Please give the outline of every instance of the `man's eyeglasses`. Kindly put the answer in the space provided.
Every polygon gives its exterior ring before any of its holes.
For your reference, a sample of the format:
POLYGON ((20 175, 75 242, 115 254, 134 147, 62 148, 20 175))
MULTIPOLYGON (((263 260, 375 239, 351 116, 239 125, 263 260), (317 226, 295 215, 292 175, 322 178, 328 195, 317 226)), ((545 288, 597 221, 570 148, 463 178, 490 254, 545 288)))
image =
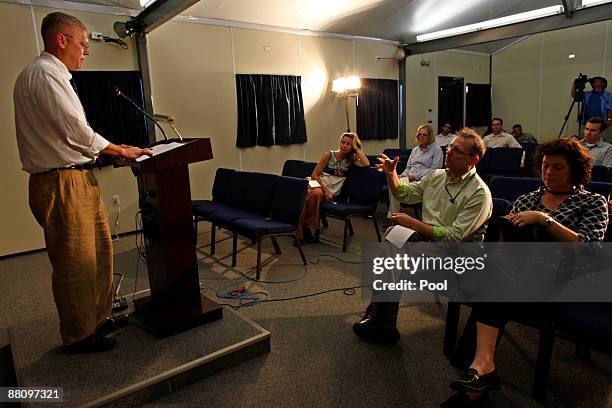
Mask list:
MULTIPOLYGON (((90 47, 88 42, 80 42, 81 47, 86 50, 89 50, 90 47)), ((71 35, 66 33, 63 33, 61 34, 71 39, 72 40, 74 40, 74 36, 71 35)))
POLYGON ((475 156, 475 154, 469 153, 464 152, 458 149, 455 145, 451 144, 449 144, 447 150, 447 152, 451 151, 454 153, 470 157, 475 156))

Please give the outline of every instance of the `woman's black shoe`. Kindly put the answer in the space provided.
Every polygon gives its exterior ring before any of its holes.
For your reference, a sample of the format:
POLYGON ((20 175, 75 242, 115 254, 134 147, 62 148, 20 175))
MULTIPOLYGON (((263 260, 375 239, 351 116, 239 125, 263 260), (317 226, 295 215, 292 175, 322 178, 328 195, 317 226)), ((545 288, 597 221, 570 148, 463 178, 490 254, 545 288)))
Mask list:
POLYGON ((489 401, 489 396, 488 392, 484 392, 472 401, 464 392, 458 392, 452 396, 447 400, 440 405, 441 408, 473 408, 485 406, 489 401))
POLYGON ((491 390, 499 390, 501 387, 500 383, 501 383, 499 376, 495 370, 490 373, 483 375, 479 375, 475 369, 470 368, 470 369, 458 379, 453 381, 450 385, 450 388, 456 391, 471 392, 477 392, 491 390))
MULTIPOLYGON (((304 243, 315 243, 315 238, 309 228, 304 228, 303 235, 303 239, 304 243)), ((318 238, 317 241, 318 243, 318 238)))

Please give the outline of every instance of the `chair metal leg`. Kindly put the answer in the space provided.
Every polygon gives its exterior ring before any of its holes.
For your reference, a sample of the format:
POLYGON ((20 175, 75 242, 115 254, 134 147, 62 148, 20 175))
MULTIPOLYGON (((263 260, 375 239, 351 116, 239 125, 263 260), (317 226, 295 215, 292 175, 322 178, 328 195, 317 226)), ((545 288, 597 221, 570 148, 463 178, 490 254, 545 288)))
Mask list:
POLYGON ((375 216, 372 216, 372 218, 378 241, 378 242, 382 242, 382 240, 380 230, 375 216))
POLYGON ((278 243, 276 237, 270 237, 274 248, 277 255, 282 253, 278 243))
POLYGON ((351 220, 349 219, 351 218, 347 218, 349 231, 350 235, 353 236, 354 234, 354 232, 351 220))
POLYGON ((307 261, 304 254, 302 246, 299 241, 299 240, 295 234, 290 235, 294 238, 296 245, 299 251, 304 265, 307 265, 307 261))
POLYGON ((260 237, 257 241, 257 255, 256 274, 256 279, 258 280, 260 279, 261 267, 261 246, 262 240, 260 237))
POLYGON ((345 221, 344 225, 343 244, 343 252, 346 252, 347 250, 347 242, 348 238, 349 222, 350 222, 348 218, 346 218, 345 221))
POLYGON ((460 312, 461 304, 457 302, 449 302, 448 304, 444 338, 443 345, 443 354, 449 358, 453 357, 455 353, 458 329, 460 312))
POLYGON ((232 240, 233 238, 232 247, 232 267, 236 267, 237 245, 238 234, 233 232, 233 235, 232 240))
POLYGON ((532 394, 534 398, 543 401, 546 399, 547 387, 554 343, 555 331, 556 329, 554 320, 547 320, 544 324, 544 326, 541 331, 535 368, 535 376, 533 386, 532 394))
POLYGON ((213 222, 211 232, 211 242, 210 255, 214 255, 215 254, 216 242, 216 226, 213 222))

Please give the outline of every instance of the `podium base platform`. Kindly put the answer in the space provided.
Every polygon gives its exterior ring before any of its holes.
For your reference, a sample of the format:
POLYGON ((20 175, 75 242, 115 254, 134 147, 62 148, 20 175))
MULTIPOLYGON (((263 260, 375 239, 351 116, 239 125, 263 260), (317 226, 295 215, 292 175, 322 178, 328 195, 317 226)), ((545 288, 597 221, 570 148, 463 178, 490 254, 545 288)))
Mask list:
POLYGON ((145 326, 149 330, 159 337, 164 338, 199 326, 223 318, 223 310, 221 306, 204 295, 200 295, 201 301, 201 308, 190 310, 180 311, 156 307, 153 302, 151 296, 135 299, 134 300, 135 311, 138 318, 145 326))

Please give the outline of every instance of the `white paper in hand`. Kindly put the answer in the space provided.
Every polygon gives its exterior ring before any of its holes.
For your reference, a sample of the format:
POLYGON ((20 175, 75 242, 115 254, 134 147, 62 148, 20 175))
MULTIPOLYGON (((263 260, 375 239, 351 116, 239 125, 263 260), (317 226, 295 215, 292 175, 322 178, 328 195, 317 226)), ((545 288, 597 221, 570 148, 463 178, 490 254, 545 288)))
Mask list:
POLYGON ((317 188, 321 187, 320 183, 316 180, 309 179, 309 187, 312 188, 317 188))
POLYGON ((399 249, 403 247, 406 242, 415 232, 415 231, 409 228, 399 225, 395 225, 388 228, 385 232, 384 239, 389 242, 395 246, 399 249))

